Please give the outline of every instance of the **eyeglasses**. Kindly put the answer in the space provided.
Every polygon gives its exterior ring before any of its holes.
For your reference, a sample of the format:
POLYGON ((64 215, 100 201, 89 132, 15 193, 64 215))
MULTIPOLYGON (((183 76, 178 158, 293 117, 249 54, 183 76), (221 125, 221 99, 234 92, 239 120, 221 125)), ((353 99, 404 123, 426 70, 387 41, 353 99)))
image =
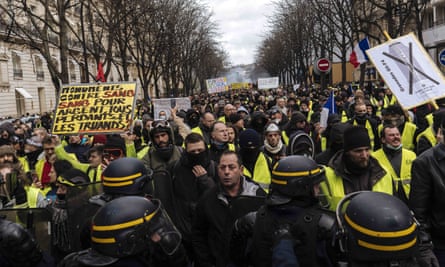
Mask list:
POLYGON ((170 126, 171 125, 167 122, 169 121, 163 120, 156 120, 152 122, 152 128, 169 128, 170 126))

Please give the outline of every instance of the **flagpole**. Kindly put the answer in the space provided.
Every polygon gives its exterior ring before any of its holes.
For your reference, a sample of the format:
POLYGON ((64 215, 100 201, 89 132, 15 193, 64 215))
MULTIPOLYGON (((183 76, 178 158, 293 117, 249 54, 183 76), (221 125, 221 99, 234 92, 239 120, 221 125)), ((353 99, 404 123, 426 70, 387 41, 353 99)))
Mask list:
MULTIPOLYGON (((439 108, 438 104, 436 103, 435 99, 432 99, 430 102, 430 104, 435 108, 433 109, 438 110, 439 108)), ((383 31, 383 33, 388 40, 388 41, 392 39, 388 33, 387 31, 383 31)))

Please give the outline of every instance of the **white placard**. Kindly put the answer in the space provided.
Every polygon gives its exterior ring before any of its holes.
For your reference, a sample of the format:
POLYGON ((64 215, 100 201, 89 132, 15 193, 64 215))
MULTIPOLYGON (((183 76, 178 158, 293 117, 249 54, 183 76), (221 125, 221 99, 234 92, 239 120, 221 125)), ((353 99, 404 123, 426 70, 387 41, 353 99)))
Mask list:
POLYGON ((171 109, 173 105, 176 105, 178 111, 182 110, 186 111, 191 108, 191 103, 189 98, 185 97, 181 98, 171 98, 153 99, 154 120, 158 120, 159 118, 159 114, 161 111, 165 111, 168 119, 169 118, 170 118, 171 113, 171 109))
POLYGON ((418 106, 439 98, 445 97, 445 81, 442 74, 424 48, 413 33, 395 39, 392 39, 378 46, 372 48, 366 51, 368 56, 384 80, 403 108, 408 109, 418 106))
POLYGON ((271 77, 269 78, 259 78, 258 81, 258 89, 267 89, 278 88, 279 84, 279 78, 277 77, 271 77))

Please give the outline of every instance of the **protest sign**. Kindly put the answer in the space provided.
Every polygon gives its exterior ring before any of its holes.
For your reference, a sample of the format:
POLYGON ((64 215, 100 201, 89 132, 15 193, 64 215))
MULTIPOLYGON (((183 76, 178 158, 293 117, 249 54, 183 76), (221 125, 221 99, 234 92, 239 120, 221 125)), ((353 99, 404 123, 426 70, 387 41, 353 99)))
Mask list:
POLYGON ((279 86, 279 78, 277 77, 271 77, 269 78, 259 78, 258 81, 258 89, 267 89, 278 88, 279 86))
POLYGON ((208 79, 206 81, 207 89, 209 94, 213 93, 222 92, 228 90, 227 78, 225 77, 218 77, 220 78, 208 79))
POLYGON ((432 101, 438 98, 445 97, 445 81, 443 76, 424 48, 417 39, 413 33, 395 39, 392 39, 378 46, 365 51, 370 59, 379 72, 385 82, 397 99, 401 106, 405 109, 409 109, 432 101))
POLYGON ((154 119, 158 120, 159 118, 160 120, 160 113, 165 112, 166 114, 166 118, 170 118, 171 112, 171 108, 172 108, 176 107, 178 111, 182 110, 186 111, 191 108, 191 103, 189 98, 185 97, 181 98, 171 98, 153 99, 154 119))
POLYGON ((52 132, 54 134, 66 135, 104 133, 114 133, 123 132, 127 127, 128 121, 133 117, 133 108, 135 103, 136 87, 135 83, 103 83, 99 84, 89 84, 63 85, 60 92, 54 118, 52 132))

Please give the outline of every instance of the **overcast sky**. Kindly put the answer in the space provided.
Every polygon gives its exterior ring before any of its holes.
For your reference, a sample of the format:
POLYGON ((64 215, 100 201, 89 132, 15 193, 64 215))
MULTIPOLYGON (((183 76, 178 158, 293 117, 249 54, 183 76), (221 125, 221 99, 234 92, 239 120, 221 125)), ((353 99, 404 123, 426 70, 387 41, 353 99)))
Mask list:
POLYGON ((232 64, 236 65, 241 64, 248 64, 253 63, 256 50, 260 43, 264 35, 268 31, 267 24, 267 20, 273 13, 273 7, 272 0, 203 0, 203 2, 208 3, 209 7, 213 12, 213 16, 214 22, 218 25, 221 36, 218 39, 228 53, 232 64))

